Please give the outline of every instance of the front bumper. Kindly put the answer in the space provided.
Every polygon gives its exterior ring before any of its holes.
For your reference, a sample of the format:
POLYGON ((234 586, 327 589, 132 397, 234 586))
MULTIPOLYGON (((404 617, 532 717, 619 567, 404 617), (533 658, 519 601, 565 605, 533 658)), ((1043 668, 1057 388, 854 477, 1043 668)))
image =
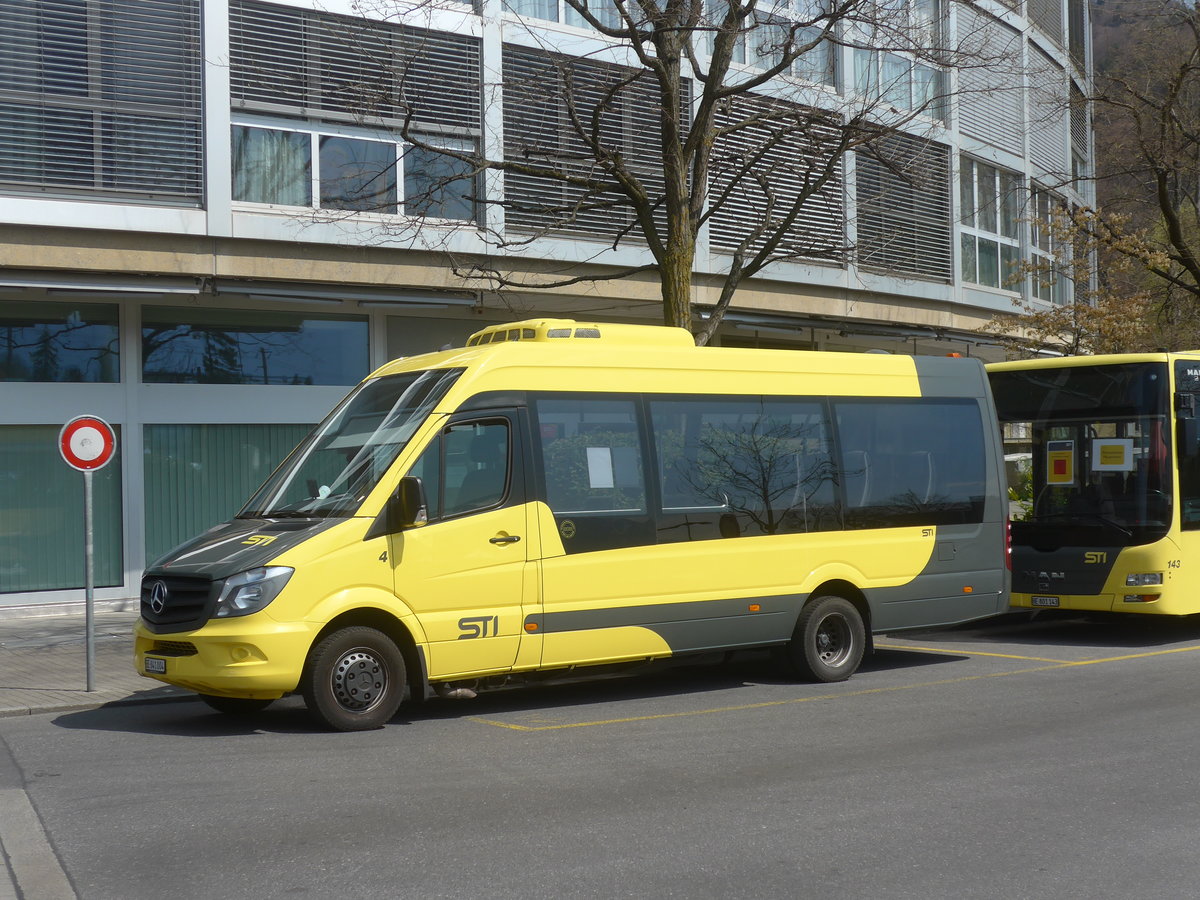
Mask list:
POLYGON ((140 618, 134 626, 136 671, 143 676, 205 694, 262 699, 273 699, 295 690, 299 682, 308 650, 318 631, 314 625, 301 622, 281 623, 259 615, 223 620, 210 620, 202 628, 186 632, 158 634, 149 631, 140 618), (154 660, 153 666, 165 668, 162 672, 147 670, 147 657, 154 660))

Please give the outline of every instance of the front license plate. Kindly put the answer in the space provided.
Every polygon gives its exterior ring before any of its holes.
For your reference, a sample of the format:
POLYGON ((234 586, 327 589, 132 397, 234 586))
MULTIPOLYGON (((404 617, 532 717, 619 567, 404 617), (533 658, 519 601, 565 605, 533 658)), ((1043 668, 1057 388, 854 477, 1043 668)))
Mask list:
POLYGON ((1031 605, 1035 607, 1052 607, 1056 608, 1060 606, 1060 601, 1059 597, 1053 596, 1031 596, 1031 605))
POLYGON ((145 657, 144 662, 144 666, 145 672, 152 674, 165 674, 167 668, 165 659, 150 657, 145 657))

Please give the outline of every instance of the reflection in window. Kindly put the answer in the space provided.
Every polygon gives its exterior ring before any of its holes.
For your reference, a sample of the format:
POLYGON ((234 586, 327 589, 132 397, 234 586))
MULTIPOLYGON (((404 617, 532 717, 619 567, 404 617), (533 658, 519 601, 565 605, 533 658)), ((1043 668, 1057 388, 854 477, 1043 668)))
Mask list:
POLYGON ((142 343, 143 353, 143 380, 148 383, 335 385, 353 385, 368 373, 367 318, 306 313, 161 307, 146 307, 143 311, 142 343))
MULTIPOLYGON (((0 426, 0 593, 84 588, 83 480, 78 473, 65 465, 54 449, 60 425, 0 426)), ((120 426, 114 426, 118 432, 117 453, 109 464, 93 474, 94 508, 94 578, 96 587, 118 586, 123 583, 120 426)))
POLYGON ((537 404, 541 451, 546 481, 547 502, 555 514, 608 511, 629 513, 644 512, 646 508, 645 488, 635 410, 633 402, 598 399, 561 400, 544 399, 537 404))
POLYGON ((72 304, 5 302, 0 308, 0 381, 59 382, 119 382, 118 307, 111 304, 72 304))
POLYGON ((235 125, 233 129, 233 199, 237 201, 267 203, 281 205, 306 206, 311 205, 311 140, 308 134, 235 125))
POLYGON ((397 201, 396 144, 326 135, 320 138, 320 204, 321 208, 395 213, 397 201))
POLYGON ((740 534, 770 534, 825 530, 841 527, 836 505, 834 475, 822 405, 814 402, 748 398, 724 401, 664 401, 651 404, 664 511, 681 513, 693 510, 723 510, 735 516, 740 534))
POLYGON ((409 147, 404 154, 404 210, 406 214, 468 221, 474 219, 475 180, 470 164, 432 150, 409 147))

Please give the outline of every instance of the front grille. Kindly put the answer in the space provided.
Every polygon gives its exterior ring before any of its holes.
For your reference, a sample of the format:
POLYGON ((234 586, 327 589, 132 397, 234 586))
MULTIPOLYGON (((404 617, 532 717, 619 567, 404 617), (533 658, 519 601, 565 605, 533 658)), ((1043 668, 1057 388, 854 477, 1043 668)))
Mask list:
POLYGON ((214 582, 202 577, 147 574, 142 578, 140 611, 142 619, 149 630, 155 633, 167 633, 193 630, 200 627, 210 618, 216 599, 214 582), (159 603, 154 603, 156 590, 159 603))
POLYGON ((197 655, 197 648, 191 642, 177 641, 155 641, 152 648, 149 652, 155 655, 170 657, 184 657, 197 655))

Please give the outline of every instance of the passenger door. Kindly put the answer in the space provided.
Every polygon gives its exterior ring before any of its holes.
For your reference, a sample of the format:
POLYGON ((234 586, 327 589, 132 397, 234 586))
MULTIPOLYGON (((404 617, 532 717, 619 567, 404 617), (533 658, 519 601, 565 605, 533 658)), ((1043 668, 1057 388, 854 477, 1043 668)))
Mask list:
POLYGON ((390 536, 396 595, 414 611, 426 635, 429 677, 436 679, 504 671, 515 665, 522 644, 524 615, 537 609, 536 580, 526 558, 530 542, 524 457, 517 411, 501 411, 454 417, 433 439, 408 474, 422 478, 429 507, 429 524, 390 536))

